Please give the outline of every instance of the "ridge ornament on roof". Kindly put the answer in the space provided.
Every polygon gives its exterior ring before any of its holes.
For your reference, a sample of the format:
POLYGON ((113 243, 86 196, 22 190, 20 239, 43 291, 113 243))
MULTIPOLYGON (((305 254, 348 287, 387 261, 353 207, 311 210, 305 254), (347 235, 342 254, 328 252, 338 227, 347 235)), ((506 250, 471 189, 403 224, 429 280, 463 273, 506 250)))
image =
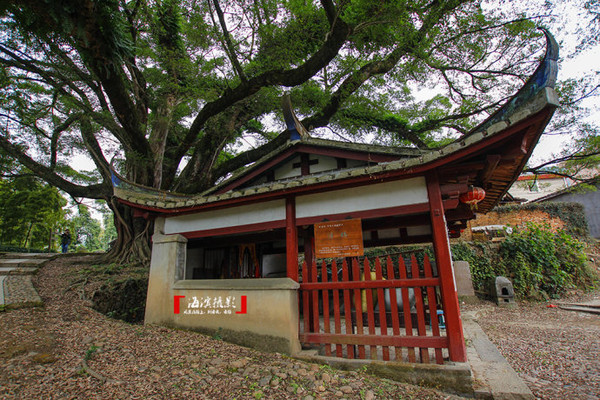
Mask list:
POLYGON ((310 137, 309 133, 299 120, 296 115, 292 107, 291 100, 289 94, 285 94, 282 98, 282 105, 284 118, 287 126, 287 129, 290 133, 290 141, 295 141, 304 139, 310 137))

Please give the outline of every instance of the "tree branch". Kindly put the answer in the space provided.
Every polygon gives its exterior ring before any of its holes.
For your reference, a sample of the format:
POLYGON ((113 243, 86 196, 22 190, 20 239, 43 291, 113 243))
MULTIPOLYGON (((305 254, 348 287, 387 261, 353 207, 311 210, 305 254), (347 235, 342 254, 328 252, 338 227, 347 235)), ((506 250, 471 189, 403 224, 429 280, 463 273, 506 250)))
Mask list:
POLYGON ((351 27, 338 18, 332 28, 331 33, 321 48, 299 67, 288 70, 274 70, 268 71, 239 84, 236 88, 225 91, 222 96, 215 100, 206 104, 195 118, 188 133, 180 146, 179 154, 184 155, 190 147, 208 119, 237 102, 258 92, 261 88, 276 85, 289 87, 299 85, 312 77, 335 57, 352 31, 351 27))
POLYGON ((19 147, 13 144, 4 136, 0 134, 0 147, 12 157, 16 159, 27 168, 50 184, 53 185, 75 197, 83 197, 95 199, 106 199, 111 195, 112 191, 110 184, 105 183, 86 186, 77 185, 64 179, 53 171, 52 169, 37 162, 21 151, 19 147))
POLYGON ((231 62, 238 75, 242 81, 247 81, 247 78, 237 58, 235 50, 227 26, 222 9, 221 8, 218 0, 213 0, 213 2, 219 21, 223 34, 223 38, 225 42, 225 47, 229 56, 231 62))

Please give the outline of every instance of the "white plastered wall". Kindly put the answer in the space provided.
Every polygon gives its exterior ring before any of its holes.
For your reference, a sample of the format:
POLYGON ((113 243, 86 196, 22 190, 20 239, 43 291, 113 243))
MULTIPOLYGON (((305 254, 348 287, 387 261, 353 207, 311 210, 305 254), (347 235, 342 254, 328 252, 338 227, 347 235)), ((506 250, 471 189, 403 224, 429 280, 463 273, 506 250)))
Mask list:
POLYGON ((426 183, 424 176, 404 180, 375 184, 329 192, 296 197, 296 217, 300 218, 331 214, 335 214, 401 206, 424 203, 428 202, 426 183))
POLYGON ((259 223, 285 220, 285 200, 275 200, 266 202, 218 210, 201 212, 196 214, 179 216, 167 218, 165 222, 165 234, 179 233, 247 225, 259 223))

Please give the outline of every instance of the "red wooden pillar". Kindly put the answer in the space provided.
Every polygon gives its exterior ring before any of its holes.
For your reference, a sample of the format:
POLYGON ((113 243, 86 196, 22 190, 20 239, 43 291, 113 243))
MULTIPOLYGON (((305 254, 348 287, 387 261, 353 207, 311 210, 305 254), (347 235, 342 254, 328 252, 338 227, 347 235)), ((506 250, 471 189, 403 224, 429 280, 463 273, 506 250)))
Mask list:
POLYGON ((303 230, 304 250, 304 257, 307 265, 312 266, 313 262, 316 262, 315 254, 314 249, 314 236, 310 230, 310 229, 303 230))
POLYGON ((427 186, 430 208, 430 212, 432 228, 433 244, 438 271, 441 281, 441 294, 447 329, 447 334, 449 342, 449 356, 451 361, 460 362, 467 362, 464 338, 454 274, 451 257, 447 228, 440 188, 438 176, 436 171, 427 177, 427 186))
POLYGON ((298 236, 297 232, 296 221, 295 198, 291 197, 286 198, 286 232, 287 276, 297 282, 299 281, 298 264, 298 236))

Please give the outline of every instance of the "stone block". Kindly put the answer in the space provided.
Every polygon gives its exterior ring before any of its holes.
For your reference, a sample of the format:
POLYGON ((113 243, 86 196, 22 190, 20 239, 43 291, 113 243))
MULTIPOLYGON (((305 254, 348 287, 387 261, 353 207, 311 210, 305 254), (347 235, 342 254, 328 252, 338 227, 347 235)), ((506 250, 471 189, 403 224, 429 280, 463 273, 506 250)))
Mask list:
POLYGON ((458 296, 475 296, 470 269, 469 263, 466 261, 454 261, 453 264, 455 276, 457 292, 458 296))

